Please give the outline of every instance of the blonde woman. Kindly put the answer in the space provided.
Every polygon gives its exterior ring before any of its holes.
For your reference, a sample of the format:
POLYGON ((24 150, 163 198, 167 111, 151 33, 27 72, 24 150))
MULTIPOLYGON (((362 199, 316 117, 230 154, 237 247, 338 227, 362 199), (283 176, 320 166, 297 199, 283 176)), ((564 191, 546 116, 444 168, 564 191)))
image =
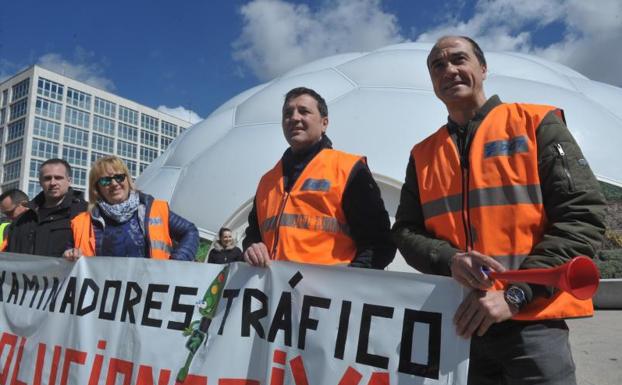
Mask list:
POLYGON ((167 203, 137 190, 126 165, 121 159, 115 156, 107 156, 94 161, 89 174, 89 207, 87 211, 75 217, 71 223, 74 241, 73 247, 65 251, 63 255, 67 260, 75 260, 83 256, 111 256, 185 260, 193 260, 199 244, 198 231, 194 224, 170 211, 167 203), (177 247, 173 248, 173 239, 177 247))

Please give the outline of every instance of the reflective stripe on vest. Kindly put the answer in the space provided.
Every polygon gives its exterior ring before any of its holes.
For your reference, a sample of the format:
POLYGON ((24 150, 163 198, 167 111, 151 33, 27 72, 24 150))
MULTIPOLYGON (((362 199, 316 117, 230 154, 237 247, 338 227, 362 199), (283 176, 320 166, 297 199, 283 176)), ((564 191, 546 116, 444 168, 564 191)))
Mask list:
MULTIPOLYGON (((150 257, 156 259, 169 259, 172 252, 172 242, 169 231, 168 222, 169 211, 166 201, 153 200, 149 214, 147 230, 149 235, 150 257)), ((95 256, 96 252, 95 236, 92 224, 91 216, 89 212, 82 212, 72 219, 71 224, 74 240, 74 247, 79 248, 84 256, 95 256)))
MULTIPOLYGON (((445 126, 412 149, 417 174, 420 196, 426 229, 437 237, 451 243, 454 247, 464 250, 472 249, 497 258, 508 268, 517 268, 543 236, 547 223, 542 198, 538 168, 536 130, 545 115, 555 107, 523 104, 502 104, 491 110, 481 123, 473 138, 468 156, 468 169, 462 168, 458 151, 445 126)), ((593 313, 591 301, 580 301, 563 292, 558 292, 551 298, 537 298, 521 310, 513 319, 527 320, 587 316, 593 313)), ((495 282, 495 290, 503 289, 507 284, 503 282, 495 282)))
POLYGON ((289 194, 285 193, 281 160, 274 168, 264 175, 259 183, 255 200, 258 220, 263 241, 271 253, 273 259, 328 265, 348 263, 353 259, 356 253, 356 246, 349 234, 349 229, 342 207, 342 197, 347 181, 354 166, 358 161, 365 158, 330 149, 323 149, 307 165, 297 180, 289 194))
MULTIPOLYGON (((336 233, 340 232, 349 235, 349 226, 345 223, 340 223, 336 218, 316 216, 309 216, 298 214, 291 214, 283 213, 281 216, 279 225, 284 226, 310 230, 336 233)), ((261 225, 261 231, 274 231, 279 217, 274 215, 273 217, 267 218, 261 225)))

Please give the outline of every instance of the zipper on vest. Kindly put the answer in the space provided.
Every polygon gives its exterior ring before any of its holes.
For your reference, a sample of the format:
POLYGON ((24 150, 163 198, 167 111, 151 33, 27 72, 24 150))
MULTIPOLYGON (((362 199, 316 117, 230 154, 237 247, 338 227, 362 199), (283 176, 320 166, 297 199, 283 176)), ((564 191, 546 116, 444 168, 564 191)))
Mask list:
POLYGON ((473 239, 471 231, 469 211, 469 182, 470 176, 469 157, 471 137, 470 122, 463 132, 458 132, 456 143, 458 150, 460 162, 462 183, 462 216, 465 238, 465 251, 469 251, 473 249, 473 239))
POLYGON ((468 161, 461 155, 461 162, 462 190, 462 216, 466 242, 466 251, 469 251, 473 249, 473 241, 471 231, 469 212, 469 172, 468 161))
POLYGON ((275 234, 273 243, 272 248, 270 252, 270 258, 275 260, 276 256, 276 252, 278 245, 280 230, 280 224, 282 216, 285 206, 291 192, 285 192, 282 199, 279 209, 277 218, 275 226, 275 234))
POLYGON ((568 160, 565 152, 561 144, 562 143, 555 143, 554 147, 561 161, 563 170, 566 177, 568 181, 569 187, 571 191, 574 191, 575 189, 574 181, 571 174, 570 173, 568 164, 568 160))

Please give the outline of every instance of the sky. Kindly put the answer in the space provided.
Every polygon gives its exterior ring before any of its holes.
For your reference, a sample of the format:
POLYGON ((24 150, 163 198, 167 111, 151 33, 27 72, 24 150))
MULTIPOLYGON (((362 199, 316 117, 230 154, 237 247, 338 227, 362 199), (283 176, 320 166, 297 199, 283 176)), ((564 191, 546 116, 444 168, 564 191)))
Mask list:
POLYGON ((413 41, 434 42, 438 37, 449 34, 467 35, 478 41, 484 50, 512 51, 532 54, 567 65, 594 80, 622 87, 622 0, 460 0, 452 1, 430 0, 189 0, 175 1, 153 0, 98 1, 78 0, 2 0, 0 7, 0 82, 34 63, 143 104, 194 122, 204 118, 224 102, 247 89, 270 80, 306 62, 340 53, 369 51, 391 44, 413 41))

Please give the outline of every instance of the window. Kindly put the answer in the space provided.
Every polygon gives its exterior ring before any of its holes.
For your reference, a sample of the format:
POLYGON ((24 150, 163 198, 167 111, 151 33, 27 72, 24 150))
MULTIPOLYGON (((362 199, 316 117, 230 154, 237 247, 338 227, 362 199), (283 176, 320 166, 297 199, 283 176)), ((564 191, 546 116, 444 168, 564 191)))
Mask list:
POLYGON ((91 154, 91 163, 95 162, 98 159, 109 155, 110 154, 101 153, 94 151, 92 151, 91 154))
POLYGON ((176 137, 177 133, 177 125, 167 122, 162 120, 161 123, 162 134, 167 135, 172 137, 176 137))
POLYGON ((91 95, 74 89, 72 88, 68 88, 66 101, 69 104, 82 109, 90 110, 91 106, 91 95))
POLYGON ((13 142, 5 146, 5 162, 7 162, 13 159, 15 159, 21 156, 22 154, 23 141, 24 140, 20 139, 18 140, 13 142))
POLYGON ((108 117, 115 118, 116 110, 116 105, 112 102, 96 97, 95 96, 94 112, 108 117))
POLYGON ((119 156, 132 158, 136 158, 137 150, 137 146, 138 145, 119 140, 117 143, 117 153, 119 156))
POLYGON ((1 110, 0 108, 0 125, 3 125, 5 123, 6 119, 6 108, 2 108, 1 110))
POLYGON ((54 158, 58 157, 58 144, 44 140, 36 139, 33 138, 32 143, 32 148, 31 155, 46 159, 54 158))
POLYGON ((67 107, 65 113, 65 122, 74 125, 84 128, 89 128, 89 122, 90 114, 73 108, 67 107))
POLYGON ((136 161, 123 158, 123 160, 127 166, 132 176, 137 176, 137 163, 136 161))
POLYGON ((140 167, 139 171, 141 175, 142 173, 148 166, 148 164, 144 163, 140 163, 140 167))
POLYGON ((15 181, 17 182, 13 182, 5 184, 2 185, 2 190, 5 191, 12 189, 17 189, 21 186, 19 186, 19 181, 15 181))
POLYGON ((62 105, 58 103, 50 101, 37 97, 36 104, 35 113, 43 117, 46 117, 58 120, 61 118, 61 113, 62 105))
POLYGON ((62 101, 64 87, 63 85, 49 80, 44 78, 39 78, 38 82, 37 93, 39 95, 60 101, 62 101))
POLYGON ((22 100, 12 104, 10 107, 10 120, 14 120, 25 115, 26 115, 27 109, 27 105, 28 99, 24 99, 22 100))
POLYGON ((158 155, 158 151, 153 149, 148 148, 141 146, 140 153, 140 160, 144 162, 151 163, 158 155))
POLYGON ((45 137, 51 139, 58 140, 60 135, 60 124, 58 123, 36 117, 35 116, 33 134, 39 136, 45 137))
POLYGON ((4 89, 2 93, 2 106, 6 106, 8 103, 8 89, 4 89))
POLYGON ((123 106, 119 106, 119 120, 120 120, 126 123, 134 125, 138 125, 138 112, 136 111, 123 106))
POLYGON ((16 84, 12 87, 12 101, 15 101, 27 95, 29 90, 29 83, 30 79, 28 78, 16 84))
POLYGON ((41 192, 41 188, 39 182, 37 181, 29 180, 28 187, 28 194, 31 199, 41 192))
POLYGON ((29 177, 38 179, 39 175, 39 170, 44 161, 40 160, 32 159, 30 162, 29 177))
POLYGON ((115 121, 108 119, 95 115, 94 114, 93 121, 93 129, 98 132, 113 136, 115 135, 115 121))
POLYGON ((4 165, 3 182, 7 182, 19 178, 20 174, 21 160, 17 160, 17 161, 10 163, 4 165))
POLYGON ((63 158, 73 166, 88 166, 88 151, 82 149, 69 146, 64 146, 63 151, 63 158))
POLYGON ((163 150, 167 149, 170 144, 173 140, 172 138, 164 137, 166 136, 161 136, 160 141, 161 145, 161 149, 163 150))
POLYGON ((142 130, 140 131, 141 139, 141 144, 147 145, 153 147, 158 147, 158 135, 147 131, 142 130))
POLYGON ((114 151, 114 139, 103 135, 93 134, 92 139, 92 149, 105 152, 111 155, 114 151))
POLYGON ((142 113, 141 116, 141 127, 147 129, 151 131, 158 132, 158 119, 149 115, 142 113))
POLYGON ((77 185, 86 186, 87 182, 87 170, 82 168, 74 167, 72 167, 72 184, 77 185))
POLYGON ((89 143, 89 132, 85 130, 79 129, 71 126, 65 125, 64 134, 63 138, 66 143, 69 143, 84 147, 88 147, 89 143))
POLYGON ((121 123, 119 123, 118 136, 123 139, 130 140, 136 142, 138 138, 138 129, 134 127, 121 123))
POLYGON ((7 142, 22 137, 24 133, 25 121, 25 119, 21 119, 8 125, 7 134, 7 142))

